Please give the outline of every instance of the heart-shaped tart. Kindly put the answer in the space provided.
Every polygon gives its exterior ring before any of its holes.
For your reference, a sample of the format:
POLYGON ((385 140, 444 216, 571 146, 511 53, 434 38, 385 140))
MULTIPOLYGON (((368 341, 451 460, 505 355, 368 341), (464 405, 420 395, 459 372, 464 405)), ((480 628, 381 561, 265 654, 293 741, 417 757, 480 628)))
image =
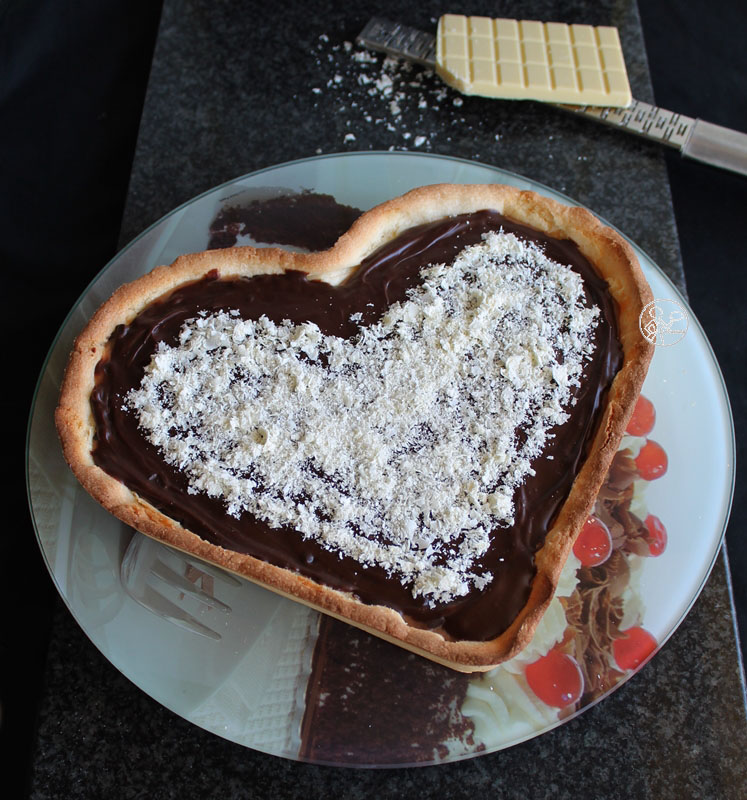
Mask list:
POLYGON ((528 641, 550 600, 569 550, 595 499, 640 391, 653 347, 639 332, 638 315, 652 296, 628 243, 586 211, 503 185, 438 185, 415 190, 364 213, 329 251, 307 254, 239 247, 184 256, 121 288, 100 308, 76 341, 62 388, 56 419, 66 458, 88 492, 127 525, 458 670, 486 670, 515 655, 528 641))

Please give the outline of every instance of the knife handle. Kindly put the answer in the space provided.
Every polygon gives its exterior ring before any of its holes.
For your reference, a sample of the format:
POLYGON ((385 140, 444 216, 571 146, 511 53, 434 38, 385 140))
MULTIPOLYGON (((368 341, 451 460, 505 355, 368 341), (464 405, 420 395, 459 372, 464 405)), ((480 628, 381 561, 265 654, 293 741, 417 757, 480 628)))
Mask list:
POLYGON ((747 134, 710 123, 697 118, 694 123, 690 137, 682 146, 681 152, 683 156, 742 174, 747 176, 747 134))

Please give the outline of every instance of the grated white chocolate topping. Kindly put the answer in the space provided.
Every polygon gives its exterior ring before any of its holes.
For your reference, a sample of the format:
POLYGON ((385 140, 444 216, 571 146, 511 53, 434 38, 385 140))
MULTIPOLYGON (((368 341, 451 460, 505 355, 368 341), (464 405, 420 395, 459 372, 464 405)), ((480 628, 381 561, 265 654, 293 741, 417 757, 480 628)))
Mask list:
POLYGON ((145 435, 188 480, 190 491, 220 498, 231 516, 249 513, 277 528, 288 526, 365 566, 380 566, 429 603, 449 601, 493 580, 478 564, 489 545, 491 530, 513 524, 513 492, 532 471, 531 461, 540 456, 553 427, 563 423, 593 346, 591 338, 600 310, 585 305, 583 281, 576 272, 547 258, 540 248, 501 231, 487 234, 482 243, 465 248, 451 265, 435 264, 421 271, 423 282, 372 326, 362 327, 351 340, 323 334, 315 324, 243 320, 235 309, 197 316, 183 325, 178 346, 159 345, 139 388, 128 393, 124 406, 135 414, 145 435))

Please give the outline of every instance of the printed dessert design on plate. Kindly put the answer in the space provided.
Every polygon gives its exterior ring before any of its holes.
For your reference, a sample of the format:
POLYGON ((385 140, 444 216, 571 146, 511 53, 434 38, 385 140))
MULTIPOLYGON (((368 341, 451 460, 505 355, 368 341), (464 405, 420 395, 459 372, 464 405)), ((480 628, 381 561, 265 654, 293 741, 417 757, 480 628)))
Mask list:
POLYGON ((263 189, 254 188, 247 192, 234 192, 224 200, 209 229, 208 249, 219 249, 240 245, 253 245, 259 243, 290 246, 312 251, 330 249, 363 212, 356 208, 339 203, 330 195, 311 191, 295 192, 275 187, 268 187, 263 189))
POLYGON ((605 476, 639 392, 653 348, 638 331, 638 314, 651 295, 629 244, 587 212, 509 186, 437 186, 418 189, 365 213, 328 251, 306 254, 273 249, 231 248, 183 257, 120 289, 95 315, 75 344, 56 415, 66 457, 85 488, 117 516, 144 532, 454 668, 483 671, 516 655, 528 642, 550 602, 562 568, 605 476))
POLYGON ((662 556, 667 546, 667 533, 662 521, 647 510, 645 492, 647 484, 666 473, 666 454, 659 444, 647 438, 655 423, 653 403, 641 395, 593 509, 577 540, 552 605, 539 625, 531 645, 517 657, 471 682, 461 711, 473 721, 475 739, 487 747, 519 739, 555 723, 609 693, 627 674, 644 664, 657 648, 656 638, 645 628, 645 610, 639 581, 645 558, 662 556), (652 443, 661 459, 653 470, 653 462, 637 457, 652 443))
POLYGON ((561 576, 556 595, 537 628, 533 640, 522 653, 489 672, 470 676, 430 663, 378 639, 326 617, 321 618, 307 685, 299 756, 312 761, 345 763, 352 754, 370 764, 400 763, 404 757, 412 763, 447 760, 452 756, 507 746, 550 727, 605 695, 619 682, 646 661, 658 645, 646 628, 640 581, 644 559, 663 555, 668 538, 663 523, 645 508, 645 486, 666 472, 666 455, 655 473, 634 458, 651 440, 647 439, 654 422, 653 404, 642 395, 595 504, 561 576), (406 755, 401 742, 409 742, 406 755))

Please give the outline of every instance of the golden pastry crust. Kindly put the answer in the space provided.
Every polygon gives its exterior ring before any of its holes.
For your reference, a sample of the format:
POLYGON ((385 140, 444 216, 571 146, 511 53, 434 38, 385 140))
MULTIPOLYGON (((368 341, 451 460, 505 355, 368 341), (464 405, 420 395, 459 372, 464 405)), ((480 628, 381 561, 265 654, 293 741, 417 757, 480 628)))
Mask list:
POLYGON ((554 592, 561 571, 577 535, 594 502, 640 392, 654 347, 639 333, 639 314, 652 295, 629 244, 585 209, 566 206, 534 193, 500 185, 438 185, 422 187, 378 206, 361 216, 330 250, 305 255, 272 248, 239 247, 182 256, 170 266, 162 266, 120 289, 99 309, 77 339, 64 378, 56 420, 66 460, 85 489, 108 510, 129 525, 157 539, 455 669, 468 672, 488 670, 517 654, 529 641, 554 592), (536 557, 536 572, 528 601, 509 628, 495 639, 483 642, 457 641, 439 631, 417 628, 390 607, 362 604, 351 595, 269 563, 209 543, 154 508, 95 464, 91 453, 95 434, 90 402, 95 370, 115 326, 131 321, 154 300, 177 286, 216 271, 222 278, 299 270, 334 284, 343 281, 364 258, 409 228, 449 216, 491 209, 553 237, 572 239, 607 282, 618 309, 618 326, 624 361, 610 388, 591 449, 574 482, 569 495, 536 557))

